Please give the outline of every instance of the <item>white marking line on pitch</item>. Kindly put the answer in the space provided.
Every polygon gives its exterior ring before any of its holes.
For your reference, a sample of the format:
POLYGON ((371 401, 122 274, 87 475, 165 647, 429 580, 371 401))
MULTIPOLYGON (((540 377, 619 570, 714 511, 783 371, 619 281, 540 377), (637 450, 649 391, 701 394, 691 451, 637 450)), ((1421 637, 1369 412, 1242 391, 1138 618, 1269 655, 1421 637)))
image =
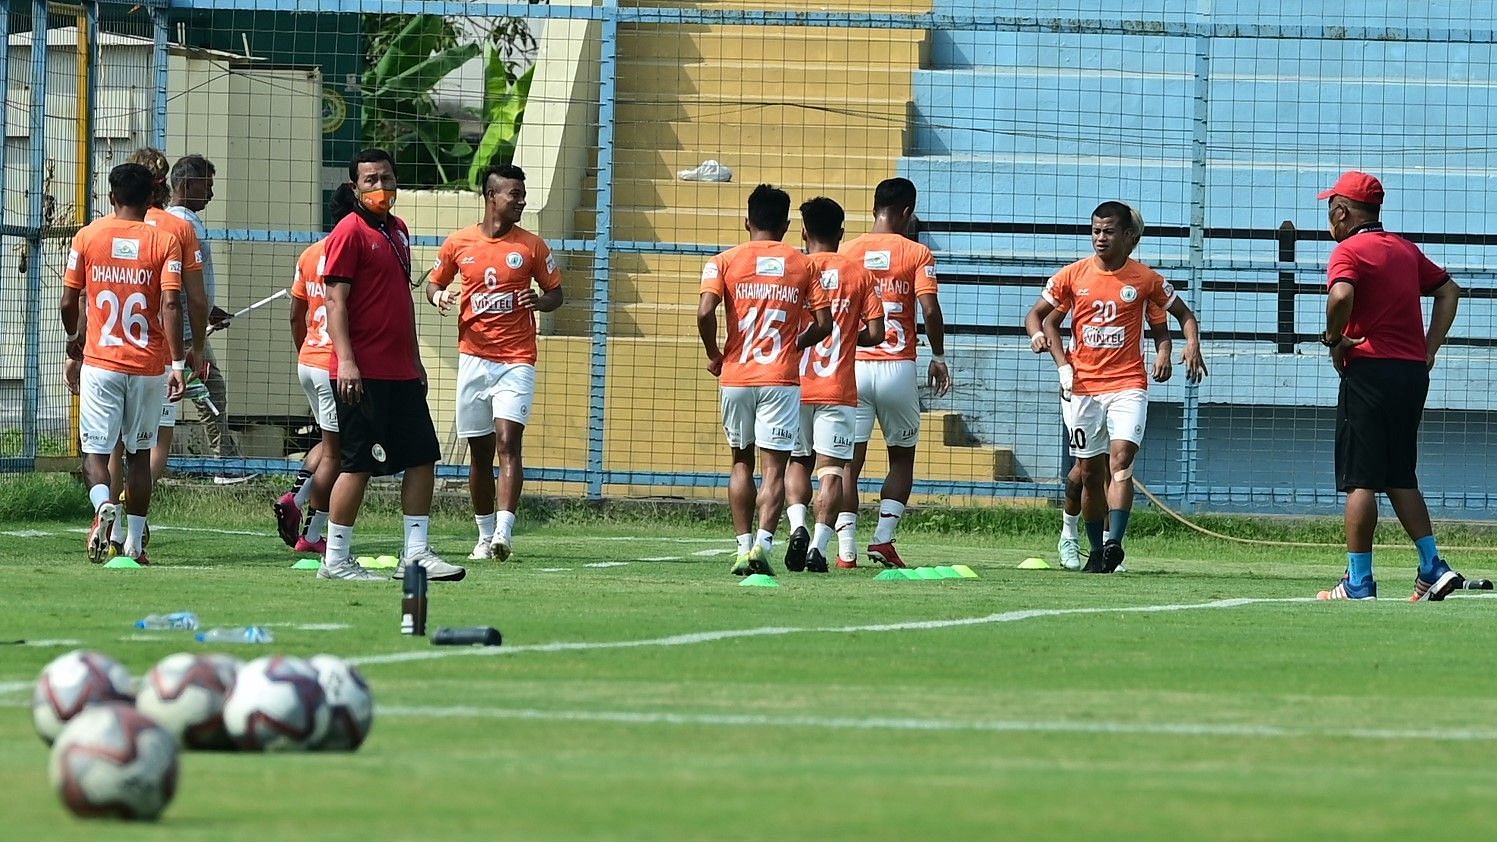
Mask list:
POLYGON ((768 627, 688 633, 655 638, 616 641, 560 642, 500 647, 479 647, 401 652, 346 659, 357 666, 436 659, 457 656, 490 656, 545 652, 587 651, 652 647, 675 647, 735 639, 807 633, 829 633, 844 634, 866 632, 918 631, 993 624, 1049 617, 1096 614, 1159 613, 1195 610, 1231 608, 1262 604, 1313 603, 1318 600, 1312 598, 1235 598, 1202 603, 1141 606, 1019 610, 976 617, 935 620, 922 620, 840 627, 768 627))
POLYGON ((1198 723, 1140 723, 1049 720, 969 720, 891 717, 838 717, 707 714, 661 712, 549 710, 465 707, 409 707, 380 705, 376 711, 381 716, 433 718, 461 718, 608 723, 639 725, 734 727, 791 727, 840 730, 864 730, 978 732, 1010 733, 1015 732, 1224 737, 1298 738, 1312 737, 1398 740, 1497 741, 1497 730, 1473 729, 1379 729, 1305 728, 1264 724, 1198 723))

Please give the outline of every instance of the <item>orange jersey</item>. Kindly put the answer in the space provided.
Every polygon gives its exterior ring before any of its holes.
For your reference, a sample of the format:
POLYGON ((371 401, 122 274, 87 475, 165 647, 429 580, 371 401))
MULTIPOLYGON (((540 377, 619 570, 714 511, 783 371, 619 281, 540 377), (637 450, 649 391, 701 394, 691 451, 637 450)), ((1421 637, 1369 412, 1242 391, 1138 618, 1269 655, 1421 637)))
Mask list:
POLYGON ((1147 387, 1147 377, 1141 343, 1147 304, 1167 309, 1175 299, 1174 289, 1159 273, 1131 259, 1115 273, 1102 269, 1095 258, 1088 257, 1061 269, 1048 282, 1042 295, 1048 303, 1072 311, 1072 347, 1068 354, 1074 373, 1074 394, 1097 395, 1147 387))
POLYGON ((529 289, 532 280, 546 292, 560 287, 562 278, 548 245, 541 238, 516 226, 498 238, 485 237, 481 225, 474 225, 451 234, 442 245, 428 281, 443 290, 457 277, 461 277, 461 301, 459 315, 459 349, 462 353, 500 363, 536 363, 537 356, 535 311, 515 306, 516 293, 529 289))
POLYGON ((87 330, 83 359, 90 365, 119 373, 152 376, 162 374, 170 361, 162 320, 162 303, 165 290, 181 291, 182 246, 174 236, 146 223, 121 220, 111 215, 85 226, 73 239, 64 276, 64 286, 83 291, 87 330))
POLYGON ((298 362, 309 367, 330 370, 333 351, 332 344, 327 328, 326 288, 324 280, 326 262, 324 241, 320 241, 307 247, 298 258, 290 296, 307 302, 307 330, 298 357, 298 362))
POLYGON ((858 260, 841 254, 825 252, 809 255, 822 287, 828 296, 833 320, 833 330, 830 336, 802 353, 800 369, 803 404, 857 406, 858 398, 854 361, 859 331, 865 321, 883 317, 883 306, 876 280, 858 260))
POLYGON ((938 288, 934 257, 928 247, 897 234, 869 233, 842 245, 841 253, 857 260, 871 273, 880 287, 885 318, 886 340, 875 348, 858 348, 857 360, 914 360, 916 356, 916 304, 919 295, 937 294, 938 288))
POLYGON ((201 245, 192 223, 163 209, 153 207, 147 210, 145 223, 161 228, 176 237, 182 248, 182 267, 184 271, 203 270, 204 263, 201 245))
POLYGON ((722 386, 754 386, 795 385, 799 383, 795 342, 808 312, 829 307, 829 297, 817 281, 816 269, 807 255, 779 241, 751 241, 714 256, 704 268, 699 292, 718 295, 725 310, 727 336, 720 382, 722 386))

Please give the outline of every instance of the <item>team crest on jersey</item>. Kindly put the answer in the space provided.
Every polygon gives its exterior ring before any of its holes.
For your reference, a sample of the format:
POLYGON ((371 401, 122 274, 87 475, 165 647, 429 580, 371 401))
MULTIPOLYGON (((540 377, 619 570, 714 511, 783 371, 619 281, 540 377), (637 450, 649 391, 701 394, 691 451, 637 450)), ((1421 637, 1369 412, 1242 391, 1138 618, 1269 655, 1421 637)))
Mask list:
POLYGON ((520 269, 524 264, 524 257, 518 252, 509 252, 505 259, 506 265, 511 269, 520 269))
POLYGON ((886 250, 879 251, 870 251, 865 253, 864 262, 864 267, 869 270, 878 271, 888 271, 892 265, 891 252, 886 250))
POLYGON ((1167 297, 1175 295, 1175 291, 1171 283, 1166 280, 1162 285, 1162 290, 1167 297))
POLYGON ((839 270, 833 268, 826 269, 821 273, 820 282, 824 290, 836 290, 840 288, 840 277, 839 270))
POLYGON ((1130 285, 1126 285, 1121 288, 1119 295, 1120 299, 1125 303, 1132 303, 1137 299, 1138 293, 1136 288, 1130 285))
POLYGON ((702 274, 702 279, 705 280, 715 279, 719 277, 719 270, 717 264, 713 262, 708 262, 704 267, 702 274))
POLYGON ((785 273, 785 262, 783 257, 763 256, 756 259, 756 275, 768 277, 783 277, 785 273))
POLYGON ((111 253, 112 258, 123 260, 138 260, 140 256, 140 239, 118 238, 112 238, 111 253))

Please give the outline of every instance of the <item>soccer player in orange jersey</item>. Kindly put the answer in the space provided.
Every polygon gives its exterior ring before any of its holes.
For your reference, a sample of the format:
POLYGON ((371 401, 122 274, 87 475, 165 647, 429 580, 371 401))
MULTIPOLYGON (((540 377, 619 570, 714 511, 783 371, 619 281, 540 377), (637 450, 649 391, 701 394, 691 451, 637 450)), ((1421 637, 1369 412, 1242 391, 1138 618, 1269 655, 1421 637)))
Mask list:
POLYGON ((459 363, 456 416, 457 434, 467 441, 470 457, 469 490, 480 535, 469 558, 506 560, 512 555, 512 531, 523 482, 522 440, 534 401, 537 348, 535 312, 552 312, 563 304, 562 278, 550 249, 543 239, 518 226, 526 204, 525 173, 520 167, 507 165, 489 168, 483 179, 484 215, 481 222, 450 235, 440 248, 425 295, 445 316, 459 300, 459 363), (494 466, 496 451, 501 458, 496 497, 494 466), (460 290, 449 290, 452 281, 461 276, 460 290))
POLYGON ((832 334, 831 301, 819 282, 811 258, 782 242, 789 225, 790 197, 783 191, 762 183, 750 194, 745 225, 750 241, 714 256, 703 269, 697 322, 707 359, 707 370, 720 379, 724 428, 732 455, 729 498, 739 549, 731 572, 736 575, 774 574, 768 562, 776 526, 785 504, 784 474, 800 425, 799 352, 832 334), (756 491, 753 477, 756 445, 763 461, 763 487, 756 491), (717 311, 721 303, 726 319, 726 344, 719 349, 717 311), (760 521, 757 535, 751 531, 756 502, 760 521))
POLYGON ((179 400, 184 389, 185 358, 181 336, 182 246, 173 234, 144 222, 152 188, 152 173, 141 165, 121 164, 110 172, 110 199, 116 213, 85 226, 72 240, 59 310, 68 341, 68 357, 82 362, 79 378, 81 448, 84 454, 84 471, 95 516, 87 541, 88 557, 97 564, 107 559, 111 530, 120 513, 110 488, 109 458, 116 445, 123 442, 129 487, 124 555, 144 561, 143 543, 153 483, 149 453, 156 440, 162 400, 179 400))
POLYGON ((826 553, 834 533, 832 524, 841 510, 845 469, 853 454, 857 392, 854 358, 858 346, 873 347, 884 341, 884 316, 880 294, 873 276, 858 261, 836 252, 843 234, 844 211, 834 200, 820 196, 801 205, 804 241, 821 286, 830 299, 833 327, 830 337, 803 351, 800 363, 801 398, 799 436, 786 473, 786 510, 792 532, 784 560, 788 571, 828 572, 826 553), (812 500, 812 468, 820 485, 815 501, 815 537, 806 530, 806 508, 812 500))
POLYGON ((1073 344, 1068 354, 1054 321, 1043 345, 1056 361, 1072 455, 1082 461, 1081 474, 1086 493, 1107 501, 1108 522, 1086 520, 1088 536, 1094 548, 1082 570, 1097 573, 1113 573, 1124 561, 1123 543, 1133 498, 1133 463, 1147 423, 1147 379, 1141 345, 1146 304, 1151 303, 1168 311, 1181 324, 1185 337, 1183 359, 1190 382, 1198 383, 1207 373, 1200 349, 1198 320, 1161 274, 1130 258, 1145 228, 1137 211, 1120 202, 1103 202, 1093 213, 1091 231, 1094 254, 1062 269, 1052 277, 1025 321, 1029 333, 1043 332, 1052 309, 1063 308, 1072 312, 1073 344))
MULTIPOLYGON (((1102 522, 1106 515, 1105 495, 1087 494, 1082 479, 1082 461, 1074 459, 1065 479, 1063 506, 1063 528, 1057 547, 1059 562, 1064 569, 1075 571, 1082 569, 1082 561, 1079 553, 1080 525, 1084 512, 1087 521, 1102 522)), ((1155 382, 1167 382, 1172 376, 1172 341, 1167 322, 1167 312, 1151 302, 1146 306, 1146 317, 1155 349, 1155 358, 1151 373, 1155 382)), ((1037 354, 1048 351, 1051 335, 1060 341, 1061 327, 1069 311, 1057 308, 1045 319, 1043 331, 1031 334, 1031 350, 1037 354)), ((1062 422, 1067 417, 1069 400, 1064 397, 1061 402, 1062 422)), ((1104 544, 1108 536, 1104 529, 1102 539, 1104 544)), ((1091 547, 1100 552, 1101 544, 1091 547)), ((1121 565, 1116 572, 1125 572, 1121 565)))
POLYGON ((894 533, 911 493, 920 422, 916 352, 916 304, 921 308, 931 353, 926 380, 938 397, 950 391, 951 377, 944 356, 944 321, 939 301, 935 262, 930 249, 906 236, 914 217, 917 195, 915 185, 904 177, 880 181, 874 196, 874 224, 872 232, 843 245, 840 252, 862 262, 880 284, 885 320, 885 342, 875 347, 858 349, 856 363, 858 400, 855 453, 845 480, 844 510, 835 524, 839 540, 839 567, 856 567, 855 525, 858 500, 858 484, 876 418, 888 448, 890 467, 882 487, 878 527, 867 549, 871 560, 888 567, 906 567, 894 547, 894 533))
MULTIPOLYGON (((321 434, 320 452, 315 460, 310 451, 303 469, 312 468, 294 491, 288 491, 274 505, 279 535, 298 552, 326 553, 324 533, 327 524, 330 493, 340 471, 340 444, 336 402, 331 382, 332 341, 328 333, 325 276, 326 260, 324 240, 307 247, 298 258, 290 291, 291 301, 290 323, 293 340, 298 352, 298 378, 321 434), (308 514, 302 519, 303 508, 308 514)), ((334 225, 354 209, 357 199, 350 183, 339 184, 332 198, 331 216, 334 225)))

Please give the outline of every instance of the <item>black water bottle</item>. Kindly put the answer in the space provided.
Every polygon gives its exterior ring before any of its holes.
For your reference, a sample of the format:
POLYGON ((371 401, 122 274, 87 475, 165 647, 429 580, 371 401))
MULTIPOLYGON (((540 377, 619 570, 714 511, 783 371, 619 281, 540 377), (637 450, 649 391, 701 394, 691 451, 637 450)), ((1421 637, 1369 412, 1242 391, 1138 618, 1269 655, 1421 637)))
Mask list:
POLYGON ((402 635, 425 636, 427 616, 427 570, 418 563, 408 563, 404 572, 401 625, 402 635))
POLYGON ((432 639, 433 645, 481 646, 499 646, 502 642, 502 636, 498 629, 490 627, 472 627, 470 628, 442 628, 437 630, 432 639))

